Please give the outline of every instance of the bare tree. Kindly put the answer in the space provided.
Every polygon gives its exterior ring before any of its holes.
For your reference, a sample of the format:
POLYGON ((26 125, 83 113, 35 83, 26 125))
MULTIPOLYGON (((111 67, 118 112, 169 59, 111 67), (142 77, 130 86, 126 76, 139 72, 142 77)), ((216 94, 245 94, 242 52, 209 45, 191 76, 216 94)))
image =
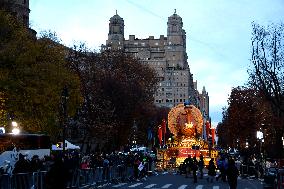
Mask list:
POLYGON ((284 128, 283 124, 284 116, 284 53, 284 24, 272 24, 267 27, 261 26, 256 23, 252 23, 252 66, 249 71, 250 78, 249 83, 263 93, 272 106, 273 113, 275 117, 274 123, 272 123, 268 126, 274 128, 275 132, 273 137, 275 137, 275 145, 279 153, 275 155, 280 157, 283 150, 278 150, 283 148, 281 139, 283 135, 284 128))

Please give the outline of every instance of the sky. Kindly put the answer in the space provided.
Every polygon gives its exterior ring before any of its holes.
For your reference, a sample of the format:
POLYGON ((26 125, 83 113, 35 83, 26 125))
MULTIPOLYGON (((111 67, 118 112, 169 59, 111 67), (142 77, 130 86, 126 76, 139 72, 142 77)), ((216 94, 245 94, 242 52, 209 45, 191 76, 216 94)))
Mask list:
POLYGON ((125 27, 124 32, 125 39, 129 39, 129 35, 134 35, 141 40, 150 36, 157 38, 161 35, 167 36, 167 23, 168 17, 172 15, 175 9, 177 14, 182 17, 183 23, 183 28, 186 32, 187 51, 189 67, 195 81, 197 81, 197 89, 201 92, 204 85, 210 99, 209 106, 209 111, 213 126, 217 126, 217 123, 222 121, 222 108, 228 106, 228 98, 233 87, 242 86, 248 81, 248 76, 247 71, 250 65, 251 49, 251 23, 254 22, 266 26, 272 23, 277 23, 284 22, 284 0, 174 0, 176 1, 168 0, 30 0, 30 26, 40 34, 43 31, 50 31, 55 32, 65 45, 72 46, 81 42, 86 43, 89 48, 93 50, 99 51, 101 44, 105 44, 107 39, 109 19, 117 12, 124 20, 125 27))

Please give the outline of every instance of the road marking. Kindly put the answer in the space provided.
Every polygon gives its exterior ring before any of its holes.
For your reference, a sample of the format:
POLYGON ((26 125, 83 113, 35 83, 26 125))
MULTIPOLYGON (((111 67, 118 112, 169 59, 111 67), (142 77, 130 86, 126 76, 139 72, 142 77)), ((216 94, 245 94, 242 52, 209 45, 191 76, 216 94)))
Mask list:
POLYGON ((219 189, 219 186, 213 186, 213 189, 219 189))
POLYGON ((198 189, 202 189, 203 187, 203 185, 199 185, 195 188, 198 189))
POLYGON ((151 184, 145 187, 143 188, 150 188, 156 185, 157 184, 151 184))
POLYGON ((129 188, 133 188, 142 184, 144 183, 136 183, 136 184, 129 186, 129 188))
POLYGON ((167 184, 163 186, 162 189, 168 188, 173 184, 167 184))
POLYGON ((112 186, 113 187, 118 188, 116 187, 120 187, 127 184, 128 183, 122 183, 112 186))
POLYGON ((187 186, 188 185, 182 185, 177 189, 185 189, 187 186))

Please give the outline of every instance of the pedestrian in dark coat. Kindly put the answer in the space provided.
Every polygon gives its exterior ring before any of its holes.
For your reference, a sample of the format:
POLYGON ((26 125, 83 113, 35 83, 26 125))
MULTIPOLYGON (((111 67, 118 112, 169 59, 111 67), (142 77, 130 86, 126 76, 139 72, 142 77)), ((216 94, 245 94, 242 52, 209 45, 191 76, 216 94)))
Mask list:
POLYGON ((68 171, 65 166, 63 161, 63 157, 59 155, 60 156, 55 157, 54 163, 52 164, 50 169, 47 173, 46 178, 46 189, 66 189, 68 180, 68 171))
POLYGON ((210 161, 209 160, 208 171, 208 175, 209 176, 207 179, 208 183, 210 179, 211 184, 212 183, 216 175, 216 167, 214 163, 214 159, 212 157, 210 161))
POLYGON ((193 157, 193 158, 191 170, 193 171, 193 179, 194 183, 197 183, 197 174, 198 166, 198 162, 195 155, 194 157, 193 157))
POLYGON ((200 155, 200 159, 198 163, 198 165, 200 173, 200 179, 203 179, 203 175, 204 163, 203 157, 204 156, 200 155))
POLYGON ((193 159, 192 161, 191 155, 187 155, 189 156, 184 160, 184 163, 186 167, 186 178, 189 178, 187 177, 191 174, 191 170, 193 163, 193 159))
POLYGON ((25 159, 25 156, 24 155, 20 153, 19 155, 19 159, 15 164, 15 166, 13 170, 13 174, 20 173, 27 173, 31 171, 31 166, 29 161, 25 159))
POLYGON ((239 172, 235 164, 235 161, 232 159, 230 159, 228 164, 227 175, 228 183, 230 187, 230 189, 237 189, 237 179, 239 175, 239 172))
POLYGON ((14 177, 16 181, 15 182, 15 187, 18 189, 24 189, 28 187, 29 174, 17 174, 20 173, 27 173, 31 172, 31 166, 29 161, 27 159, 26 161, 25 155, 24 155, 20 153, 19 155, 19 159, 15 164, 15 166, 13 170, 14 177))

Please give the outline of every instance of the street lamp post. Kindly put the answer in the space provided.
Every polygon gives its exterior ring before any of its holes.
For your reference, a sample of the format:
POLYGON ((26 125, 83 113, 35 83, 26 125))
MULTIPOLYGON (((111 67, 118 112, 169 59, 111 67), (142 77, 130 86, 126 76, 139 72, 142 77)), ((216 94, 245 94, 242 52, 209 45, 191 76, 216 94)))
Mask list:
POLYGON ((15 134, 15 135, 20 133, 20 128, 19 130, 18 123, 16 121, 12 121, 12 133, 15 134))
POLYGON ((260 151, 259 149, 260 153, 260 156, 262 164, 263 164, 263 160, 265 163, 262 151, 262 144, 264 141, 263 133, 260 129, 260 131, 257 131, 256 136, 260 143, 260 151))
POLYGON ((67 86, 65 85, 62 91, 61 98, 61 114, 62 112, 61 119, 61 124, 63 131, 62 131, 63 147, 63 154, 65 154, 65 148, 66 150, 65 146, 66 130, 66 126, 67 110, 67 101, 69 97, 69 94, 67 86))

